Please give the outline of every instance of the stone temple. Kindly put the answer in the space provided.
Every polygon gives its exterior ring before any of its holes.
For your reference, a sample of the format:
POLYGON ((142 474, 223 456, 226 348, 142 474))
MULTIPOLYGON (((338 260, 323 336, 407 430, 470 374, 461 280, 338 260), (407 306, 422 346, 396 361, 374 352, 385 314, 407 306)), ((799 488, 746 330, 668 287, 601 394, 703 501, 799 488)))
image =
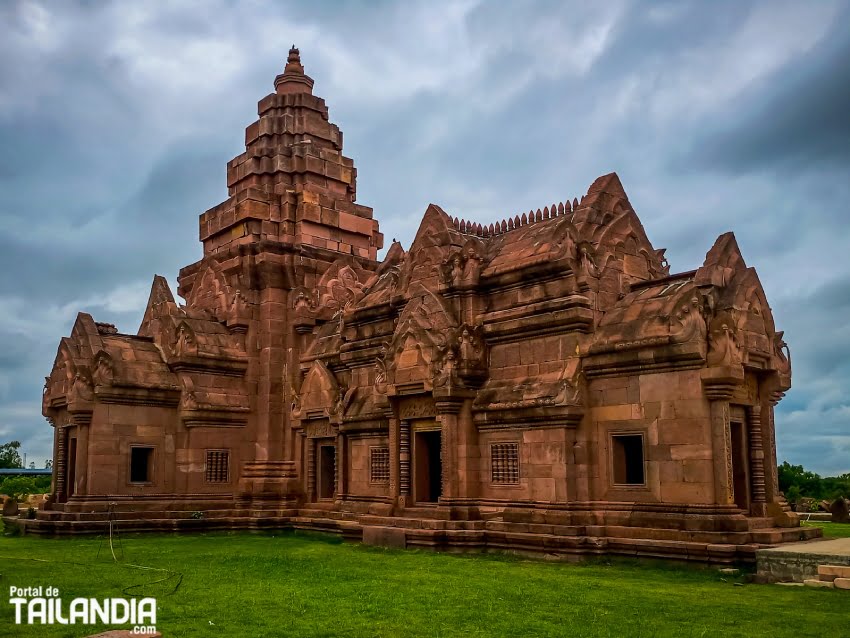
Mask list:
POLYGON ((246 128, 246 150, 227 164, 228 199, 199 216, 203 258, 179 271, 179 305, 164 278, 156 276, 138 334, 124 334, 82 312, 60 347, 44 389, 43 412, 55 431, 53 495, 35 520, 19 522, 34 533, 99 532, 110 513, 127 529, 293 528, 326 530, 369 543, 467 550, 508 550, 565 556, 603 553, 670 557, 718 563, 752 559, 757 547, 809 537, 777 489, 773 408, 791 384, 790 357, 754 269, 746 265, 732 233, 719 236, 698 269, 672 274, 661 250, 652 246, 616 174, 599 177, 583 195, 486 225, 463 221, 430 204, 409 250, 394 242, 379 262, 383 239, 371 208, 356 202, 356 168, 343 153, 343 138, 293 48, 271 94, 259 101, 258 120, 246 128))

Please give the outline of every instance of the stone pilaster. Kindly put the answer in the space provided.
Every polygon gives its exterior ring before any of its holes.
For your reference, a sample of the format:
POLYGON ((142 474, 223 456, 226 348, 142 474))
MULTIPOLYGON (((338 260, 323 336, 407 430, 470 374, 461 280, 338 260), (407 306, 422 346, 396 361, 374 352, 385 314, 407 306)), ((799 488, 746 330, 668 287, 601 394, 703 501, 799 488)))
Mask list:
POLYGON ((765 481, 764 454, 762 438, 761 405, 754 405, 748 409, 748 423, 750 462, 750 472, 752 496, 753 513, 764 516, 765 510, 766 496, 765 481))
POLYGON ((347 491, 347 469, 346 440, 345 434, 341 432, 337 436, 336 442, 335 483, 335 489, 334 491, 336 500, 342 501, 347 491))
POLYGON ((401 419, 400 424, 399 449, 399 488, 400 496, 399 503, 402 508, 411 503, 411 470, 410 466, 411 460, 410 421, 401 419))
POLYGON ((441 435, 440 439, 441 445, 441 501, 449 501, 458 496, 457 489, 457 449, 458 415, 462 406, 462 401, 437 401, 438 418, 441 423, 441 435))
POLYGON ((388 417, 388 441, 390 469, 389 494, 397 504, 400 493, 400 427, 399 420, 391 414, 388 417))
POLYGON ((316 446, 315 439, 307 438, 307 442, 306 459, 305 459, 307 471, 306 472, 307 478, 306 497, 308 501, 314 501, 316 497, 316 446))
POLYGON ((56 454, 54 461, 55 468, 54 472, 55 476, 55 490, 57 502, 64 502, 67 497, 66 472, 67 456, 67 445, 68 431, 66 426, 60 426, 56 428, 55 436, 57 437, 56 454))
POLYGON ((711 435, 713 456, 715 501, 718 505, 727 505, 735 503, 729 404, 736 387, 744 381, 743 370, 739 367, 721 367, 704 369, 701 374, 704 393, 710 404, 711 435))
POLYGON ((74 423, 76 427, 76 454, 74 475, 76 484, 73 490, 74 496, 82 496, 88 494, 87 478, 89 466, 88 461, 89 439, 89 434, 92 412, 73 414, 74 423))
POLYGON ((767 459, 766 474, 770 477, 766 484, 772 488, 772 493, 768 495, 770 501, 776 500, 780 492, 778 482, 778 474, 775 435, 775 407, 785 394, 780 391, 771 393, 769 400, 769 405, 767 413, 768 423, 768 430, 767 434, 768 448, 766 451, 766 461, 767 459))

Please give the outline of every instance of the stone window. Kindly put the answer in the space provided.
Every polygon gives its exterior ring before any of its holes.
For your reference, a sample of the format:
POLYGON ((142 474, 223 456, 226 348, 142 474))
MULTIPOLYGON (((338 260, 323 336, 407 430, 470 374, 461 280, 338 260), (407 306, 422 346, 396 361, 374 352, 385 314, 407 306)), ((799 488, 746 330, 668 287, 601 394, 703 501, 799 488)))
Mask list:
POLYGON ((372 447, 370 450, 370 482, 375 483, 388 483, 390 478, 390 460, 388 447, 372 447))
POLYGON ((149 483, 153 481, 153 466, 154 448, 149 446, 130 446, 130 483, 149 483))
POLYGON ((639 433, 623 434, 613 434, 611 438, 612 443, 613 481, 615 485, 645 485, 645 471, 644 436, 639 433))
POLYGON ((211 483, 229 483, 229 451, 225 450, 206 450, 205 477, 206 482, 211 483))
POLYGON ((495 484, 519 484, 519 464, 518 443, 495 443, 490 445, 491 459, 491 481, 495 484))

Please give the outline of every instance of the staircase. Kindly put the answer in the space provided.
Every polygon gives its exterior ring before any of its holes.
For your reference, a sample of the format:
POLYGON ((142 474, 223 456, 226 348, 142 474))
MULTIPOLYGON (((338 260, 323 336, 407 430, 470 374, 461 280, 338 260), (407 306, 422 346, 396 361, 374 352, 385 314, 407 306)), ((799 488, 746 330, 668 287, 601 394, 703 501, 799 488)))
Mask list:
POLYGON ((821 588, 832 588, 837 589, 850 590, 850 566, 842 565, 830 565, 824 564, 818 566, 817 574, 817 578, 807 579, 803 581, 806 586, 821 588))

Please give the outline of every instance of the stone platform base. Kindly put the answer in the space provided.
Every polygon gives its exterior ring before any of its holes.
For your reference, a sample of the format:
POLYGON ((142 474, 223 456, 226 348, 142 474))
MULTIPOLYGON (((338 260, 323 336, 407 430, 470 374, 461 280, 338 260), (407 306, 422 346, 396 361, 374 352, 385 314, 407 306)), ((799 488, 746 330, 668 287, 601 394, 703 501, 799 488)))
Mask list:
MULTIPOLYGON (((524 510, 485 511, 454 521, 452 508, 418 507, 399 510, 391 516, 385 504, 373 504, 360 511, 344 511, 327 502, 299 508, 259 509, 218 508, 192 511, 185 509, 115 511, 113 523, 120 532, 242 530, 308 530, 336 534, 347 540, 373 545, 403 548, 417 548, 454 552, 510 552, 563 560, 577 560, 585 556, 609 555, 660 558, 720 565, 756 562, 757 551, 784 543, 795 543, 820 536, 819 528, 774 527, 771 518, 746 518, 739 514, 734 516, 680 514, 677 519, 668 513, 640 519, 644 523, 636 526, 623 511, 603 513, 524 510)), ((17 526, 23 533, 47 535, 102 534, 108 529, 108 511, 85 512, 72 507, 61 510, 38 512, 38 519, 3 518, 6 526, 17 526)))
POLYGON ((825 565, 850 566, 850 538, 825 540, 814 540, 806 542, 787 544, 778 547, 761 549, 756 553, 757 567, 757 577, 764 582, 802 582, 806 580, 818 578, 818 566, 825 565))

